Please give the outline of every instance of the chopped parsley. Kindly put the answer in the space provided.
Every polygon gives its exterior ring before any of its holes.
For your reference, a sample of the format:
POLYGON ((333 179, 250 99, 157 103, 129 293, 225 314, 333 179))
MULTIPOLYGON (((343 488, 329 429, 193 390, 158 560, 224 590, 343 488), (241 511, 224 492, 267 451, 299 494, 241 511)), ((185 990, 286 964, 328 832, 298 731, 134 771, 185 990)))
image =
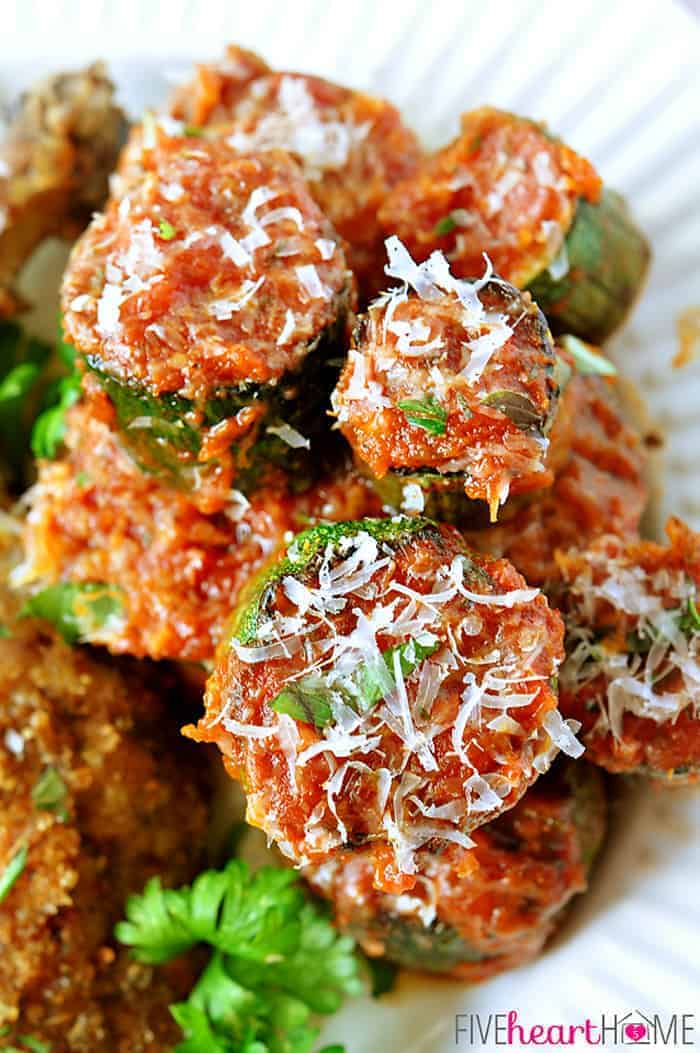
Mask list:
POLYGON ((18 486, 22 485, 28 460, 30 434, 35 418, 41 407, 43 391, 46 386, 46 370, 51 350, 48 345, 29 336, 20 326, 13 322, 1 322, 0 327, 0 455, 9 469, 11 482, 18 486))
POLYGON ((613 363, 605 356, 573 335, 565 335, 560 338, 561 345, 573 356, 578 373, 583 376, 598 375, 613 377, 617 376, 617 370, 613 363))
POLYGON ((15 854, 0 875, 0 903, 2 903, 19 877, 25 869, 28 853, 28 849, 26 845, 22 845, 15 854))
POLYGON ((160 219, 158 226, 158 230, 160 238, 165 241, 170 241, 176 237, 176 231, 170 222, 165 219, 160 219))
POLYGON ((398 408, 403 411, 409 423, 438 436, 445 434, 447 419, 447 412, 444 408, 436 399, 431 397, 421 400, 405 400, 398 403, 398 408))
POLYGON ((332 702, 335 697, 359 714, 366 714, 395 688, 394 665, 394 655, 398 653, 402 674, 407 676, 440 647, 440 641, 427 632, 422 639, 413 639, 389 649, 376 662, 367 662, 358 667, 349 677, 335 683, 315 673, 287 685, 270 703, 271 708, 277 712, 287 714, 297 721, 312 724, 319 729, 335 723, 332 702))
POLYGON ((685 610, 680 611, 679 626, 682 632, 687 636, 689 636, 696 632, 700 632, 700 612, 698 612, 695 601, 693 597, 689 597, 687 601, 685 610))
MULTIPOLYGON (((175 1053, 310 1053, 320 1033, 313 1016, 331 1014, 339 1008, 344 997, 361 992, 360 960, 351 939, 337 934, 321 907, 307 899, 293 870, 264 867, 252 874, 246 864, 234 859, 223 870, 202 872, 191 885, 175 890, 163 889, 158 878, 150 880, 142 893, 128 898, 125 919, 115 927, 116 939, 130 947, 136 959, 154 965, 165 963, 203 943, 211 948, 211 957, 186 1001, 171 1006, 171 1013, 186 1037, 175 1049, 175 1053)), ((330 1046, 325 1053, 343 1048, 330 1046)))
POLYGON ((457 227, 457 223, 451 212, 438 221, 435 225, 434 230, 434 234, 439 237, 444 236, 452 232, 457 227))
POLYGON ((41 413, 35 422, 31 437, 31 449, 37 458, 53 460, 58 456, 65 436, 67 411, 78 401, 81 393, 81 376, 76 372, 59 380, 54 387, 51 405, 41 413))
POLYGON ((65 822, 68 818, 68 814, 65 804, 67 793, 67 788, 58 770, 54 767, 47 767, 40 776, 32 790, 32 799, 36 807, 43 810, 54 812, 65 822))
POLYGON ((120 617, 123 611, 123 592, 119 587, 104 583, 77 583, 61 582, 48 587, 29 598, 20 612, 20 617, 35 617, 51 622, 67 643, 72 644, 92 636, 99 630, 106 628, 111 621, 120 617))
MULTIPOLYGON (((28 1049, 32 1053, 51 1053, 51 1045, 36 1038, 30 1035, 24 1035, 12 1040, 19 1043, 21 1045, 4 1046, 0 1047, 0 1053, 25 1053, 28 1049)), ((5 1037, 10 1033, 9 1027, 0 1032, 0 1036, 5 1037)))

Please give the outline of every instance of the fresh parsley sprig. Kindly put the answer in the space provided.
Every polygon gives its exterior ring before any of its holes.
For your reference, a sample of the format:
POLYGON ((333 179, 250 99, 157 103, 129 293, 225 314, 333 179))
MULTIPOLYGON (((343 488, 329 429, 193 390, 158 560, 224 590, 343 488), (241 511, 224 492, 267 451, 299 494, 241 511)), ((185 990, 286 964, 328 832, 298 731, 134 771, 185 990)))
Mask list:
POLYGON ((205 871, 191 885, 175 890, 163 889, 157 878, 150 881, 142 894, 129 897, 125 920, 117 925, 115 935, 141 962, 162 964, 202 943, 211 946, 213 955, 186 1002, 170 1007, 185 1037, 174 1053, 310 1053, 319 1033, 313 1014, 331 1014, 339 1008, 344 996, 361 992, 360 961, 351 939, 337 934, 320 907, 307 899, 293 870, 265 867, 252 874, 246 864, 235 859, 221 871, 205 871))

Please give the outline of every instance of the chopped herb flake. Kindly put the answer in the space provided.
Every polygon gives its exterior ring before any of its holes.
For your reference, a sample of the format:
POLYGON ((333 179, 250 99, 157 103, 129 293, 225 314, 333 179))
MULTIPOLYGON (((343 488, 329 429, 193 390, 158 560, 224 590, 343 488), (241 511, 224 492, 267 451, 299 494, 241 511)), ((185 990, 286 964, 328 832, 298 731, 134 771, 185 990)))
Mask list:
POLYGON ((36 1038, 29 1035, 19 1037, 18 1041, 29 1050, 33 1053, 51 1053, 51 1045, 36 1038))
POLYGON ((121 616, 123 609, 123 593, 119 587, 102 583, 57 583, 37 593, 28 600, 20 613, 20 617, 37 617, 50 622, 70 645, 92 637, 99 631, 107 627, 110 621, 121 616))
POLYGON ((447 413, 443 406, 433 398, 427 398, 423 400, 405 400, 398 403, 398 408, 403 411, 409 423, 436 435, 443 435, 446 429, 447 413))
POLYGON ((176 234, 175 228, 165 219, 160 219, 158 227, 159 235, 162 240, 169 241, 175 238, 176 234))
POLYGON ((41 413, 35 422, 31 438, 31 448, 36 457, 52 460, 57 457, 63 443, 66 427, 66 416, 68 409, 78 401, 81 391, 81 378, 77 372, 60 380, 55 389, 55 403, 41 413))
POLYGON ((481 400, 485 405, 498 410, 508 417, 519 430, 524 431, 542 432, 544 423, 542 415, 528 397, 518 392, 506 390, 502 390, 489 393, 481 400))
POLYGON ((439 237, 449 234, 458 226, 451 212, 438 221, 434 228, 434 234, 439 237))
POLYGON ((573 335, 565 335, 559 339, 563 346, 573 356, 578 373, 584 376, 590 375, 617 376, 617 369, 607 357, 573 335))
POLYGON ((2 903, 25 868, 28 854, 28 848, 24 844, 15 854, 0 875, 0 903, 2 903))
POLYGON ((65 806, 65 801, 67 793, 67 788, 58 770, 54 767, 48 767, 40 776, 32 791, 32 800, 37 808, 55 812, 65 821, 69 817, 65 806))
POLYGON ((688 636, 696 632, 700 632, 700 613, 698 611, 693 597, 689 597, 687 603, 685 611, 681 612, 679 623, 682 632, 688 636))

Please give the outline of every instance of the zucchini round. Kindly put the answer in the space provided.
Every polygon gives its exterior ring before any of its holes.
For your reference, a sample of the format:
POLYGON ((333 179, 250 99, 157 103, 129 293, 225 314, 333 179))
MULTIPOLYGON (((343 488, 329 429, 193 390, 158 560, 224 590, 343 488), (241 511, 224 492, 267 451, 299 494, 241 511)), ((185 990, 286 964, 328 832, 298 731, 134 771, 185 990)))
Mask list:
POLYGON ((554 278, 550 269, 543 270, 527 287, 546 315, 555 333, 570 333, 596 343, 602 343, 622 324, 639 294, 647 272, 650 259, 650 245, 632 219, 628 207, 620 194, 604 188, 599 201, 595 204, 580 198, 573 223, 565 239, 567 270, 563 276, 554 278))
POLYGON ((380 956, 411 969, 477 980, 523 963, 537 954, 564 916, 571 898, 585 889, 589 872, 600 848, 605 830, 606 804, 601 773, 586 763, 557 762, 553 770, 534 785, 514 809, 478 830, 475 847, 468 851, 451 847, 435 853, 425 848, 418 853, 418 879, 414 889, 403 895, 376 891, 371 861, 366 850, 351 850, 320 866, 306 868, 305 876, 315 891, 331 902, 338 925, 354 937, 369 956, 380 956))

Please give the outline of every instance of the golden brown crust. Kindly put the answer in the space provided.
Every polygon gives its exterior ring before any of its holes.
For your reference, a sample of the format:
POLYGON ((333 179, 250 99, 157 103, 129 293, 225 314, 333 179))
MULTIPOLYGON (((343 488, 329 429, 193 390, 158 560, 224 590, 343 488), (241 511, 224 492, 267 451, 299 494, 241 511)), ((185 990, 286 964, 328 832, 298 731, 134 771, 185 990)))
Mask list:
POLYGON ((3 586, 0 596, 0 616, 10 635, 0 640, 0 873, 23 845, 27 850, 27 863, 0 906, 0 1027, 9 1026, 12 1036, 28 1034, 51 1043, 52 1053, 135 1053, 158 1053, 171 1048, 179 1033, 168 1013, 168 1004, 184 996, 193 977, 190 964, 154 975, 152 969, 130 961, 126 952, 113 944, 112 928, 123 914, 125 898, 156 874, 168 885, 189 880, 200 864, 206 818, 201 786, 177 735, 178 719, 154 692, 148 676, 129 664, 116 666, 83 648, 70 649, 43 624, 15 619, 18 603, 3 586), (41 807, 35 799, 37 785, 47 772, 55 772, 65 790, 55 808, 41 807))

